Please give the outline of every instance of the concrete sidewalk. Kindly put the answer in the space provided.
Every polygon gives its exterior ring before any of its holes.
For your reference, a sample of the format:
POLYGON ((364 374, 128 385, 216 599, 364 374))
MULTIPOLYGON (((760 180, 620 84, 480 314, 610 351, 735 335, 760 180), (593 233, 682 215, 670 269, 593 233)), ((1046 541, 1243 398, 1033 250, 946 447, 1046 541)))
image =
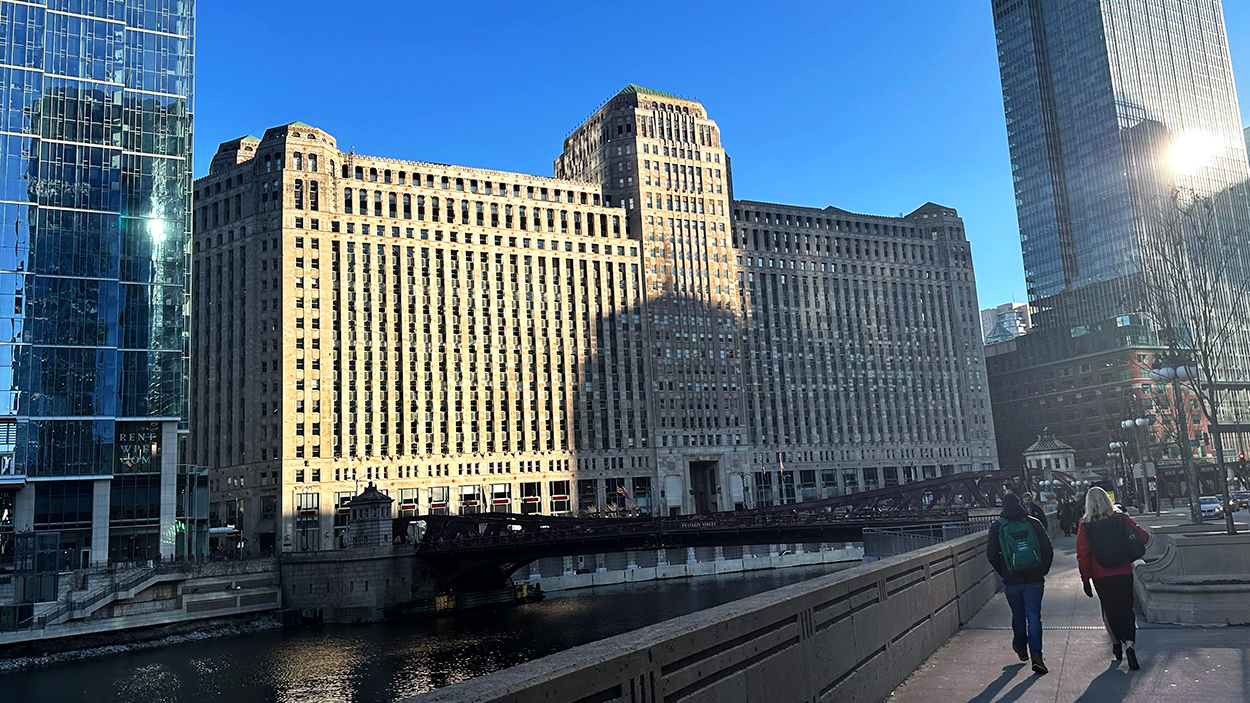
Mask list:
POLYGON ((1050 674, 1038 677, 1011 652, 1011 614, 1003 595, 999 593, 962 629, 941 648, 887 699, 891 703, 1107 703, 1250 703, 1250 628, 1188 628, 1143 624, 1139 615, 1137 650, 1142 669, 1133 673, 1112 658, 1109 638, 1102 624, 1098 600, 1085 597, 1076 565, 1075 537, 1057 538, 1055 563, 1047 580, 1042 612, 1044 639, 1043 650, 1050 674))

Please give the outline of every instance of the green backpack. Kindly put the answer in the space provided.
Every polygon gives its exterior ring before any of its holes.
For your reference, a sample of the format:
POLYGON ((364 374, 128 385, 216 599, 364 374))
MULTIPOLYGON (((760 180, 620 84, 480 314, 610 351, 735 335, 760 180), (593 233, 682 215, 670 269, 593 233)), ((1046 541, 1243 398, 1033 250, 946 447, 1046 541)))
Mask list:
POLYGON ((1008 572, 1024 572, 1041 567, 1040 546, 1033 526, 1028 521, 1008 521, 1000 516, 998 538, 1001 551, 1008 572))

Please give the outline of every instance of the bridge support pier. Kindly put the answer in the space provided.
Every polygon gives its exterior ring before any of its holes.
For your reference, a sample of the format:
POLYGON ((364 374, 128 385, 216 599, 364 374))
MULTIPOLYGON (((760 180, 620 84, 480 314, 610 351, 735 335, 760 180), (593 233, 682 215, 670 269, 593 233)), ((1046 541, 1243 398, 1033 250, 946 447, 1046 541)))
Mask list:
POLYGON ((725 560, 724 551, 723 546, 716 546, 714 549, 714 557, 715 561, 720 562, 725 560))
POLYGON ((564 564, 563 571, 563 575, 568 576, 574 575, 576 572, 573 561, 574 557, 570 556, 566 556, 563 558, 564 564))
POLYGON ((687 557, 686 564, 693 564, 697 563, 697 559, 695 550, 692 546, 685 549, 687 553, 687 557))

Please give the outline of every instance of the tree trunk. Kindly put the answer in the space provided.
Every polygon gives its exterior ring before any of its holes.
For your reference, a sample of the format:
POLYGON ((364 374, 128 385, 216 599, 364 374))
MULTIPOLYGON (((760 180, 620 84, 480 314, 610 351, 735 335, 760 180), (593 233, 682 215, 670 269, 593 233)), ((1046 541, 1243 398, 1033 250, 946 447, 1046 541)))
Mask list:
POLYGON ((1211 423, 1213 426, 1212 431, 1222 494, 1222 504, 1226 525, 1227 534, 1232 535, 1237 534, 1234 518, 1234 509, 1232 505, 1228 478, 1223 456, 1222 431, 1218 423, 1211 423))

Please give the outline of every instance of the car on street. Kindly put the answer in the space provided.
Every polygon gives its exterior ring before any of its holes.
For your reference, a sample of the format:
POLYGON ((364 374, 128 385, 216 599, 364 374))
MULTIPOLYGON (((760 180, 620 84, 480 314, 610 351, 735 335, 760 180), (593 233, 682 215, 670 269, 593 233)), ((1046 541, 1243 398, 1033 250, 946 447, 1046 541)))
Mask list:
POLYGON ((1233 503, 1236 503, 1238 510, 1250 509, 1250 492, 1245 491, 1233 492, 1231 496, 1233 503))
POLYGON ((1221 517, 1224 513, 1221 498, 1216 496, 1202 496, 1200 500, 1201 515, 1205 518, 1221 517))

